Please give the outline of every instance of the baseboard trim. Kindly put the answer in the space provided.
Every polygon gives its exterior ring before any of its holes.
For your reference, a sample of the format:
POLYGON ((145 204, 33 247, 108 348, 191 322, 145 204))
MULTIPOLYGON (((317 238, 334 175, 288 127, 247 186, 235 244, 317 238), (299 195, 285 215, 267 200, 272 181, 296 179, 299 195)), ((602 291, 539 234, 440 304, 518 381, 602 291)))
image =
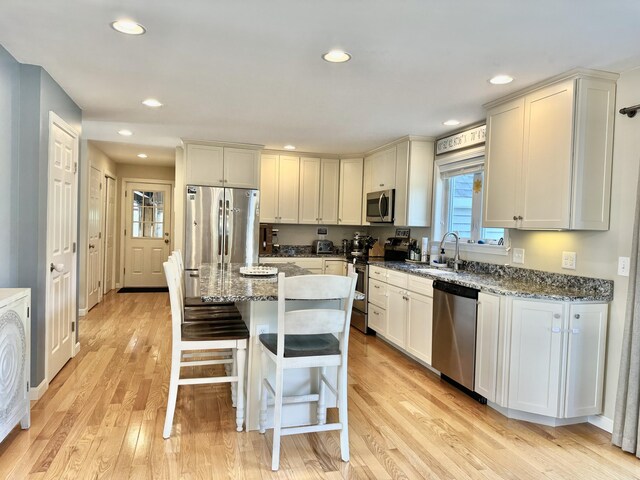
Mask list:
POLYGON ((84 308, 80 308, 78 311, 78 313, 79 317, 83 317, 87 315, 88 311, 88 309, 84 308))
POLYGON ((74 345, 73 356, 74 358, 80 351, 81 345, 80 347, 80 342, 76 342, 75 347, 74 345))
POLYGON ((121 288, 121 284, 120 283, 116 283, 115 285, 115 289, 119 289, 121 288))
POLYGON ((36 401, 40 399, 44 394, 48 388, 49 384, 46 378, 36 387, 31 387, 29 391, 29 397, 31 401, 36 401))
POLYGON ((613 419, 608 418, 603 415, 594 415, 588 417, 588 422, 593 425, 611 434, 613 430, 613 419))

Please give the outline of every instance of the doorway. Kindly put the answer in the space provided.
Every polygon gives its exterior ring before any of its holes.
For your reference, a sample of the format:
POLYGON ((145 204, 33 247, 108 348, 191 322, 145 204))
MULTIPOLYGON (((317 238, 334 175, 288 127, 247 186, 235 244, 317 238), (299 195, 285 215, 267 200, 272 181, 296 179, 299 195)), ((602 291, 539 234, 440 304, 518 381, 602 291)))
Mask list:
POLYGON ((101 229, 102 209, 102 199, 101 195, 102 187, 102 174, 100 170, 92 166, 90 170, 89 193, 89 203, 88 208, 89 212, 88 225, 87 280, 88 286, 87 307, 88 311, 101 301, 101 281, 102 271, 101 267, 102 237, 101 229))
POLYGON ((125 222, 124 227, 124 270, 123 275, 125 287, 159 287, 166 286, 163 265, 171 252, 171 238, 172 184, 141 181, 125 181, 123 189, 124 193, 123 204, 125 222))
POLYGON ((106 174, 104 183, 105 185, 105 193, 104 210, 105 214, 104 229, 104 250, 103 287, 103 296, 115 288, 115 256, 116 200, 116 180, 106 174))

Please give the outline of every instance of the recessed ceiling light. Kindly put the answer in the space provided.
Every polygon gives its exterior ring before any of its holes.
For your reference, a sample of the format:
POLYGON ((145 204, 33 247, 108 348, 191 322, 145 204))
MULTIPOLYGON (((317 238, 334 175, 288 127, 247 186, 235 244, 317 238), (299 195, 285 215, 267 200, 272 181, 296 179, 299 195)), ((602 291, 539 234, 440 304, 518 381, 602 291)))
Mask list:
POLYGON ((345 51, 339 50, 332 50, 327 53, 325 53, 322 57, 325 61, 333 63, 343 63, 348 61, 351 59, 351 55, 345 51))
POLYGON ((146 106, 153 108, 156 108, 164 106, 161 102, 156 99, 152 98, 147 98, 149 99, 145 99, 142 103, 146 106))
POLYGON ((496 85, 502 85, 510 83, 514 80, 514 78, 508 75, 502 74, 492 77, 489 81, 490 83, 496 85))
POLYGON ((125 129, 122 129, 118 131, 118 134, 122 136, 132 136, 133 134, 133 132, 129 130, 125 129))
POLYGON ((294 150, 297 148, 293 145, 288 144, 283 147, 286 150, 294 150))
POLYGON ((443 125, 450 126, 455 126, 460 125, 461 122, 457 120, 453 119, 451 119, 444 122, 443 121, 443 125))
POLYGON ((136 156, 142 159, 148 158, 148 155, 144 153, 140 153, 136 156))
POLYGON ((145 27, 138 23, 134 21, 130 20, 117 20, 110 24, 113 29, 121 33, 129 35, 143 35, 146 31, 145 27))

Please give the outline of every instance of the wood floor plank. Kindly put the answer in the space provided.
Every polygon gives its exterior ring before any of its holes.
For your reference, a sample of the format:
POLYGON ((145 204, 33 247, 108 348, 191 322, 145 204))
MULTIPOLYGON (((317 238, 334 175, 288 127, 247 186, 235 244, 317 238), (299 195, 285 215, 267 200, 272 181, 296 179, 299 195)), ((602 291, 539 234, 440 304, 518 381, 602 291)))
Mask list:
MULTIPOLYGON (((340 460, 339 433, 327 432, 282 438, 281 471, 271 472, 272 433, 237 432, 228 385, 184 386, 179 392, 171 439, 162 439, 171 356, 169 301, 166 293, 122 294, 112 292, 80 322, 80 353, 63 368, 42 398, 32 405, 32 426, 28 432, 15 428, 0 446, 0 478, 18 479, 186 479, 313 479, 336 480, 340 479, 519 480, 529 479, 640 480, 640 460, 610 445, 610 435, 589 424, 552 428, 508 419, 489 408, 479 404, 379 339, 353 331, 350 339, 349 380, 350 463, 340 460)), ((197 375, 223 367, 196 367, 189 375, 197 375)), ((338 421, 335 409, 328 410, 329 421, 338 421)))

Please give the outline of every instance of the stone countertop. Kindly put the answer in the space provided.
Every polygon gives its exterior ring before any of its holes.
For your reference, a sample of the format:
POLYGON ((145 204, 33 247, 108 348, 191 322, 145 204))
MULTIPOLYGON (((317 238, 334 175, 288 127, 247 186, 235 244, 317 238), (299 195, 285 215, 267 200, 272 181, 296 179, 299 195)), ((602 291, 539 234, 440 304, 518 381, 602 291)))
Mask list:
POLYGON ((334 253, 328 254, 299 253, 293 254, 285 252, 284 253, 260 254, 260 258, 322 258, 334 260, 338 259, 342 260, 346 260, 346 257, 343 255, 334 253))
POLYGON ((545 272, 520 268, 495 266, 484 269, 487 271, 478 271, 477 267, 472 270, 455 272, 447 271, 437 271, 432 267, 422 264, 414 264, 396 261, 379 261, 371 260, 369 265, 400 271, 427 278, 440 280, 480 290, 482 292, 523 298, 575 302, 590 302, 607 303, 613 301, 613 281, 545 272))
MULTIPOLYGON (((248 277, 240 274, 239 269, 245 264, 230 264, 223 269, 214 264, 201 265, 199 274, 201 298, 205 302, 232 302, 255 301, 276 301, 278 297, 278 287, 277 276, 265 277, 248 277)), ((289 263, 272 265, 278 268, 278 272, 284 272, 287 277, 311 274, 308 270, 289 263)), ((356 299, 364 300, 364 295, 356 291, 356 299)), ((270 265, 264 263, 260 266, 270 265)))

